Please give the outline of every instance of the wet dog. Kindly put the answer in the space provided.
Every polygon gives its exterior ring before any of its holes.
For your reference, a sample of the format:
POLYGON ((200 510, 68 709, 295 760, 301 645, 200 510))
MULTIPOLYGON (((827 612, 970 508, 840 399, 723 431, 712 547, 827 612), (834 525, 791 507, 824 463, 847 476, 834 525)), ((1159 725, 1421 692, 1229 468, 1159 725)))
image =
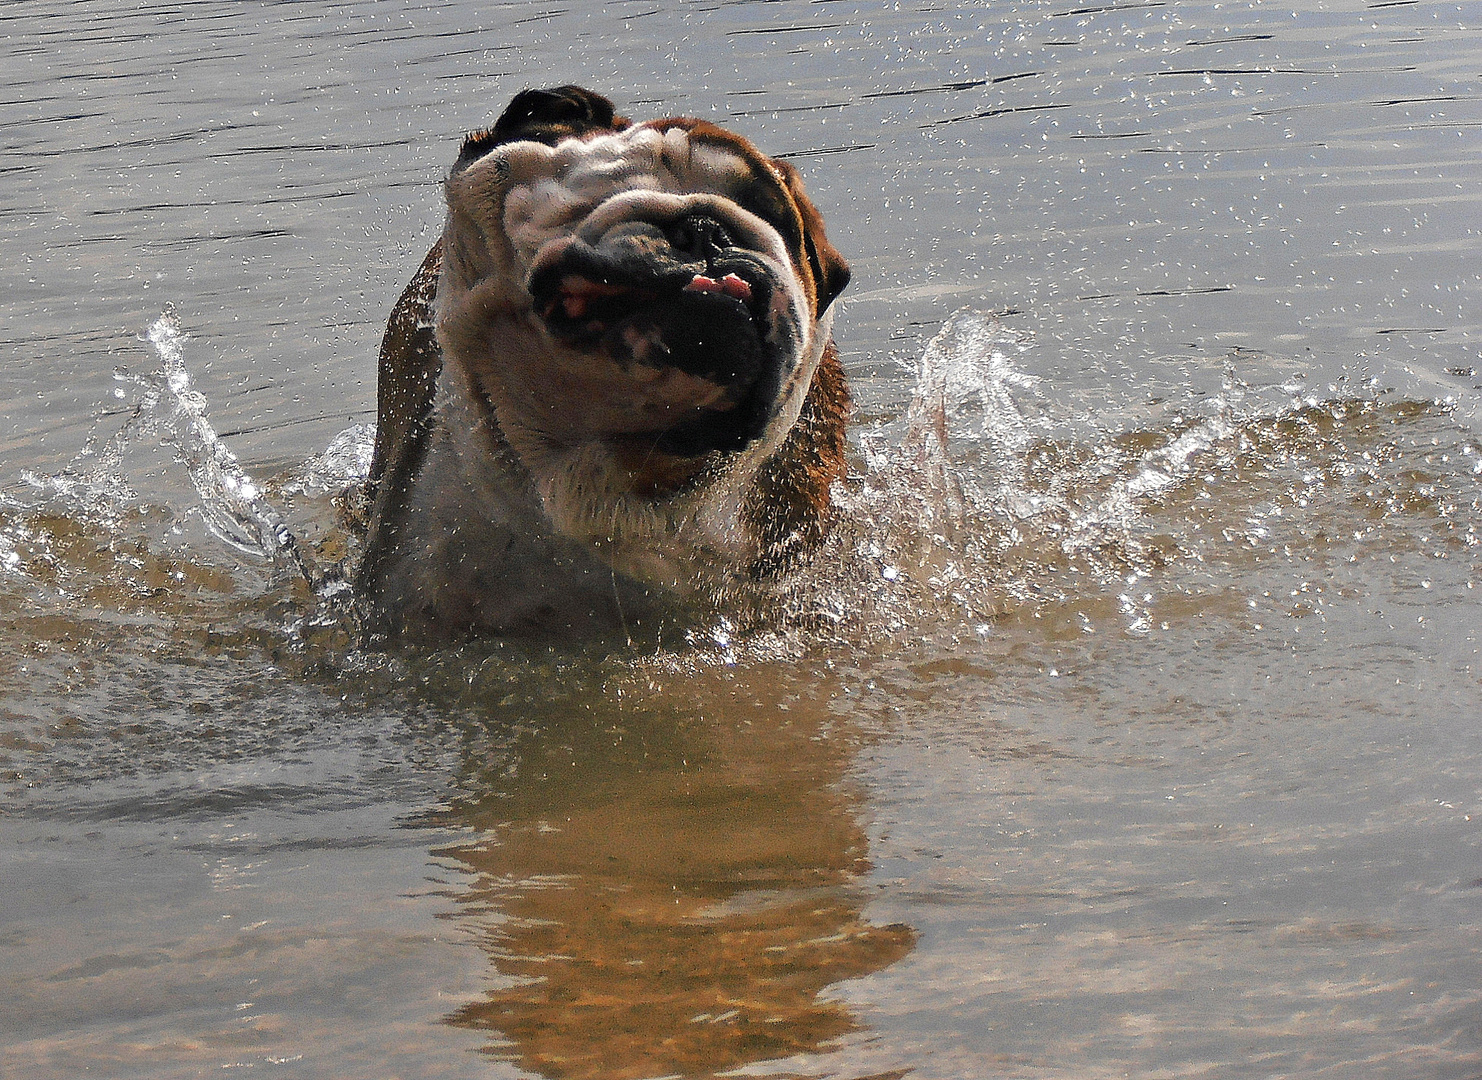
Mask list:
POLYGON ((843 475, 848 392, 830 334, 831 306, 850 276, 791 165, 766 157, 742 137, 700 119, 674 118, 630 124, 605 97, 574 86, 519 93, 492 129, 468 137, 446 183, 446 228, 392 311, 379 358, 377 428, 365 553, 355 584, 382 629, 440 638, 484 632, 568 636, 630 624, 662 596, 687 596, 732 576, 757 576, 817 544, 824 532, 832 485, 843 475))

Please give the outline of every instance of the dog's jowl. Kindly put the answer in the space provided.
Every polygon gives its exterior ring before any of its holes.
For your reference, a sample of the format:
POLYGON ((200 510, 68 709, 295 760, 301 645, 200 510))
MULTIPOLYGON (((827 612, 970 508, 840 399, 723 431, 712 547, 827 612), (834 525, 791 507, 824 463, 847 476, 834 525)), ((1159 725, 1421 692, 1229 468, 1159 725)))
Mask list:
POLYGON ((569 635, 615 627, 660 595, 682 597, 728 577, 760 574, 816 544, 824 531, 831 485, 843 474, 847 390, 830 335, 830 306, 850 277, 791 165, 767 158, 743 138, 707 122, 679 117, 632 124, 594 92, 567 87, 519 93, 493 129, 468 137, 446 183, 445 230, 391 313, 380 357, 377 437, 371 481, 374 498, 358 590, 386 631, 444 638, 479 632, 569 635))

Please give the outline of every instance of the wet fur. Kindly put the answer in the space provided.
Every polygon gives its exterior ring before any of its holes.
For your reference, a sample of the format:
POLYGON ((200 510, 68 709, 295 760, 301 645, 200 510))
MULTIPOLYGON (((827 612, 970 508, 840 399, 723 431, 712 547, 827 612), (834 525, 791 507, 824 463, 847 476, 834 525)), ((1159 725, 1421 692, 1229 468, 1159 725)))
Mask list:
MULTIPOLYGON (((666 602, 729 578, 760 576, 815 547, 826 531, 832 485, 842 477, 849 394, 829 329, 828 307, 849 276, 791 166, 764 158, 740 137, 700 121, 670 120, 633 128, 598 94, 566 87, 519 95, 494 128, 467 139, 449 182, 450 223, 401 296, 388 321, 378 368, 378 420, 365 555, 355 583, 377 626, 389 632, 441 638, 479 632, 569 636, 641 621, 666 602), (524 274, 533 259, 564 255, 560 224, 516 252, 519 237, 561 208, 549 195, 528 215, 506 214, 515 224, 514 239, 480 217, 529 192, 568 193, 541 180, 543 168, 569 187, 556 165, 564 152, 578 183, 591 155, 593 177, 607 161, 659 169, 653 189, 691 174, 730 185, 722 195, 618 191, 658 221, 675 197, 689 210, 710 203, 735 230, 754 230, 787 265, 786 289, 774 295, 767 323, 783 341, 800 332, 796 370, 786 371, 776 414, 744 447, 700 453, 662 452, 640 426, 643 404, 622 397, 632 370, 551 341, 533 310, 524 274), (498 153, 531 170, 527 186, 507 185, 508 161, 498 153), (776 224, 774 240, 765 240, 753 208, 776 224), (676 149, 691 160, 668 161, 676 149)), ((703 402, 708 378, 663 368, 641 390, 703 402)), ((599 191, 601 198, 572 212, 590 222, 623 201, 599 191)), ((689 408, 702 438, 707 416, 732 423, 735 411, 711 413, 698 404, 689 408)))

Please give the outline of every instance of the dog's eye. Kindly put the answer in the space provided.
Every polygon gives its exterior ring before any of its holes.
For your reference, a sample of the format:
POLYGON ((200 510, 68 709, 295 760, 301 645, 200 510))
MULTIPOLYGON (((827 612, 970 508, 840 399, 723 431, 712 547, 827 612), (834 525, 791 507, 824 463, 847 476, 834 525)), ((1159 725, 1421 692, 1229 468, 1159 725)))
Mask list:
POLYGON ((756 179, 747 184, 732 196, 733 200, 744 209, 762 219, 778 231, 790 246, 797 247, 801 242, 801 226, 791 202, 786 198, 778 187, 761 179, 756 179))

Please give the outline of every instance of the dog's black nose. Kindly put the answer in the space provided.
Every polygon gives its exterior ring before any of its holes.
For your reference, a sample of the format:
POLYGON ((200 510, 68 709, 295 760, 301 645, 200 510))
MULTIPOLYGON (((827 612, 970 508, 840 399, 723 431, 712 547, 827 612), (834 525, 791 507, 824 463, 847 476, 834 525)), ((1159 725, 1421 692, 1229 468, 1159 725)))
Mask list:
POLYGON ((720 221, 706 214, 695 214, 673 221, 665 230, 666 237, 676 252, 708 263, 727 249, 736 246, 735 240, 720 221))

